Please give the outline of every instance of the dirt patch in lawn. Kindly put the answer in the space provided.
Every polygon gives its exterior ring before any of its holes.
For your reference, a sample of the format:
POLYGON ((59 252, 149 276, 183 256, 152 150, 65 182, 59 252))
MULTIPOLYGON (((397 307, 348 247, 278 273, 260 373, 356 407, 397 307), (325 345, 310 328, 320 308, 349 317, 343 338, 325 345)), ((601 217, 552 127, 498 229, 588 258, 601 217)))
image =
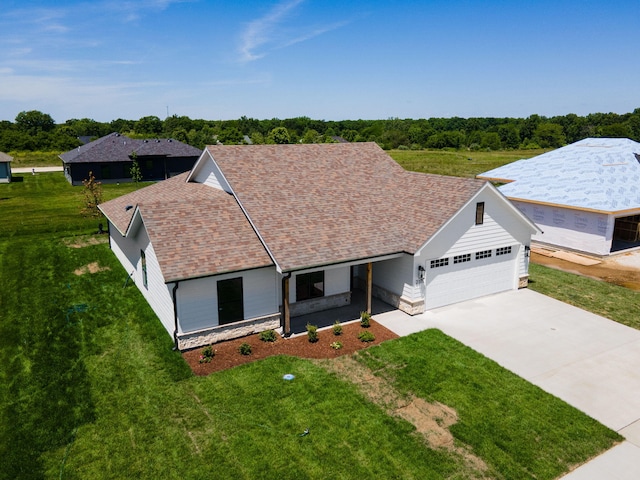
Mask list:
POLYGON ((67 247, 74 248, 81 248, 108 243, 109 241, 109 235, 84 235, 86 236, 81 236, 65 238, 64 237, 63 242, 67 247))
POLYGON ((86 265, 75 270, 74 273, 75 275, 80 276, 88 273, 93 274, 98 273, 104 271, 110 270, 110 267, 101 267, 98 262, 93 262, 86 265))
POLYGON ((257 334, 242 338, 218 343, 213 345, 215 355, 210 363, 200 363, 202 348, 187 351, 183 352, 183 357, 196 375, 206 375, 271 356, 278 355, 289 355, 304 358, 324 359, 335 358, 349 354, 372 345, 376 345, 384 341, 399 337, 397 335, 372 319, 370 328, 365 329, 361 327, 359 321, 343 324, 343 330, 341 335, 334 335, 331 328, 318 331, 318 342, 310 343, 306 334, 285 339, 278 335, 275 342, 265 342, 260 340, 257 334), (364 330, 368 330, 375 336, 375 340, 368 343, 358 340, 358 334, 364 330), (252 355, 243 355, 239 353, 239 346, 245 342, 251 346, 252 355), (342 348, 336 350, 330 346, 334 342, 342 343, 342 348))
POLYGON ((410 423, 416 428, 416 433, 422 437, 429 447, 436 449, 442 448, 460 455, 467 466, 479 474, 479 478, 483 478, 488 468, 485 462, 474 454, 470 448, 456 443, 449 427, 458 421, 457 411, 439 402, 428 402, 422 398, 409 394, 404 395, 397 391, 385 375, 377 375, 350 356, 344 356, 336 359, 318 361, 318 363, 328 370, 335 373, 341 378, 356 385, 359 389, 369 400, 383 408, 387 414, 401 418, 410 423))
POLYGON ((537 251, 532 249, 531 258, 531 262, 552 268, 601 280, 637 291, 640 291, 640 252, 634 252, 607 257, 599 258, 600 262, 590 265, 586 265, 554 256, 550 256, 546 251, 542 250, 537 251))

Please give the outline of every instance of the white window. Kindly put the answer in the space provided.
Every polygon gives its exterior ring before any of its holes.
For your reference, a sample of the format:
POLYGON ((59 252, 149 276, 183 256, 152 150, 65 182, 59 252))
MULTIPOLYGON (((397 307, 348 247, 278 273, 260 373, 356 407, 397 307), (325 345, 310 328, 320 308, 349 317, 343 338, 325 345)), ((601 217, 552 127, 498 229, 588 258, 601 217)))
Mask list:
POLYGON ((146 257, 145 252, 142 249, 140 253, 141 255, 141 262, 142 274, 143 284, 145 288, 148 288, 147 268, 146 257))
POLYGON ((471 261, 471 254, 464 254, 462 255, 454 256, 454 264, 469 262, 471 261))
POLYGON ((492 251, 490 250, 486 250, 484 251, 476 252, 475 257, 476 261, 477 260, 485 258, 488 258, 492 256, 492 251))
POLYGON ((444 259, 431 260, 430 264, 430 268, 437 268, 447 266, 449 263, 449 258, 442 258, 444 259))

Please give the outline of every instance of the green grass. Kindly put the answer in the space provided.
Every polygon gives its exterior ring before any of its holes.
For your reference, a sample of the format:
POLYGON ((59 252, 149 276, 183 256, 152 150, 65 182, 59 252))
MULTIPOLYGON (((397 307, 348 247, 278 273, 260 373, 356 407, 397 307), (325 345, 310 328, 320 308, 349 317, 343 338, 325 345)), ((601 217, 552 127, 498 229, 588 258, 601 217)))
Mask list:
MULTIPOLYGON (((16 236, 66 232, 71 235, 85 234, 97 230, 97 225, 101 222, 106 225, 105 219, 87 218, 79 215, 84 205, 83 186, 72 187, 61 172, 54 173, 24 174, 13 175, 13 183, 0 185, 0 211, 2 220, 0 224, 0 239, 5 236, 16 236)), ((103 200, 106 201, 139 188, 145 184, 127 183, 119 185, 111 184, 103 185, 103 200)))
MULTIPOLYGON (((0 284, 3 288, 0 298, 0 478, 264 478, 375 478, 466 479, 474 476, 474 470, 453 452, 429 449, 408 422, 390 416, 358 392, 357 388, 308 360, 276 357, 205 377, 194 377, 180 355, 171 349, 173 342, 133 284, 124 285, 127 275, 105 243, 73 249, 64 243, 69 236, 91 235, 98 220, 79 217, 82 187, 71 187, 60 173, 24 176, 23 182, 0 186, 0 284), (94 262, 109 269, 94 274, 74 275, 75 270, 94 262), (281 380, 285 372, 297 376, 292 383, 281 380), (311 434, 299 436, 308 427, 311 434)), ((394 371, 396 387, 429 400, 438 399, 458 410, 460 421, 451 428, 459 443, 467 444, 489 465, 492 478, 552 478, 610 446, 619 436, 438 332, 424 332, 369 351, 362 360, 375 369, 403 366, 394 371)), ((106 199, 141 185, 104 186, 106 199)), ((533 279, 542 284, 543 271, 533 279)))
POLYGON ((545 152, 545 150, 480 151, 415 150, 390 150, 389 155, 407 170, 426 173, 464 177, 474 177, 479 174, 512 162, 519 159, 530 158, 545 152))
POLYGON ((529 288, 572 305, 579 307, 633 328, 640 329, 640 292, 632 290, 606 282, 569 273, 535 264, 530 264, 529 269, 530 276, 529 283, 529 288))
POLYGON ((362 352, 358 358, 375 372, 392 380, 398 390, 416 395, 430 401, 437 401, 456 409, 459 419, 450 429, 458 440, 470 445, 475 453, 498 472, 502 478, 556 478, 571 466, 609 447, 621 437, 567 404, 504 369, 497 364, 437 330, 427 330, 362 352))

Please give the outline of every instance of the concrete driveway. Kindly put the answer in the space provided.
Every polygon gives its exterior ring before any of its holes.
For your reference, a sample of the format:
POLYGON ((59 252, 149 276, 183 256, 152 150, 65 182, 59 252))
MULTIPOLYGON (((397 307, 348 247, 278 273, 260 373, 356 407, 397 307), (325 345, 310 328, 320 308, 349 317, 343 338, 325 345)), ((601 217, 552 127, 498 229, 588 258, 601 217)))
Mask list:
POLYGON ((437 328, 536 385, 571 404, 625 437, 626 441, 563 478, 574 480, 587 479, 640 479, 640 331, 627 327, 527 289, 522 289, 485 297, 430 311, 413 317, 394 311, 375 316, 376 320, 402 336, 429 328, 437 328))

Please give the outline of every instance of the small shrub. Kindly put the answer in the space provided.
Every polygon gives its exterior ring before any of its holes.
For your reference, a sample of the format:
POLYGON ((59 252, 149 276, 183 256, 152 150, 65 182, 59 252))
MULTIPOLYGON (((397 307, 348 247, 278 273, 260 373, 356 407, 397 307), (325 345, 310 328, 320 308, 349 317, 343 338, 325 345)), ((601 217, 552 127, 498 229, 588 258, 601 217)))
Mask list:
POLYGON ((318 341, 319 340, 317 330, 318 327, 314 325, 309 324, 308 323, 306 327, 307 331, 308 339, 310 343, 314 343, 318 341))
POLYGON ((337 336, 341 335, 343 330, 343 328, 339 321, 336 321, 333 326, 332 329, 334 335, 337 336))
POLYGON ((266 342, 275 342, 277 338, 276 332, 275 331, 271 329, 272 330, 267 330, 260 333, 259 336, 260 340, 266 342))
POLYGON ((334 341, 334 342, 330 344, 331 348, 335 349, 333 350, 338 350, 342 348, 343 346, 343 344, 342 343, 338 341, 334 341))
POLYGON ((210 363, 215 355, 215 351, 213 349, 211 345, 210 345, 206 347, 201 351, 201 355, 199 361, 201 363, 210 363))
POLYGON ((358 339, 363 342, 371 342, 375 340, 375 335, 370 331, 365 331, 367 330, 360 332, 358 336, 358 339))
POLYGON ((363 328, 369 328, 370 326, 371 314, 365 311, 361 311, 360 323, 363 328))
POLYGON ((250 344, 246 343, 242 343, 239 347, 239 353, 246 356, 247 355, 251 355, 252 351, 252 348, 250 344))

